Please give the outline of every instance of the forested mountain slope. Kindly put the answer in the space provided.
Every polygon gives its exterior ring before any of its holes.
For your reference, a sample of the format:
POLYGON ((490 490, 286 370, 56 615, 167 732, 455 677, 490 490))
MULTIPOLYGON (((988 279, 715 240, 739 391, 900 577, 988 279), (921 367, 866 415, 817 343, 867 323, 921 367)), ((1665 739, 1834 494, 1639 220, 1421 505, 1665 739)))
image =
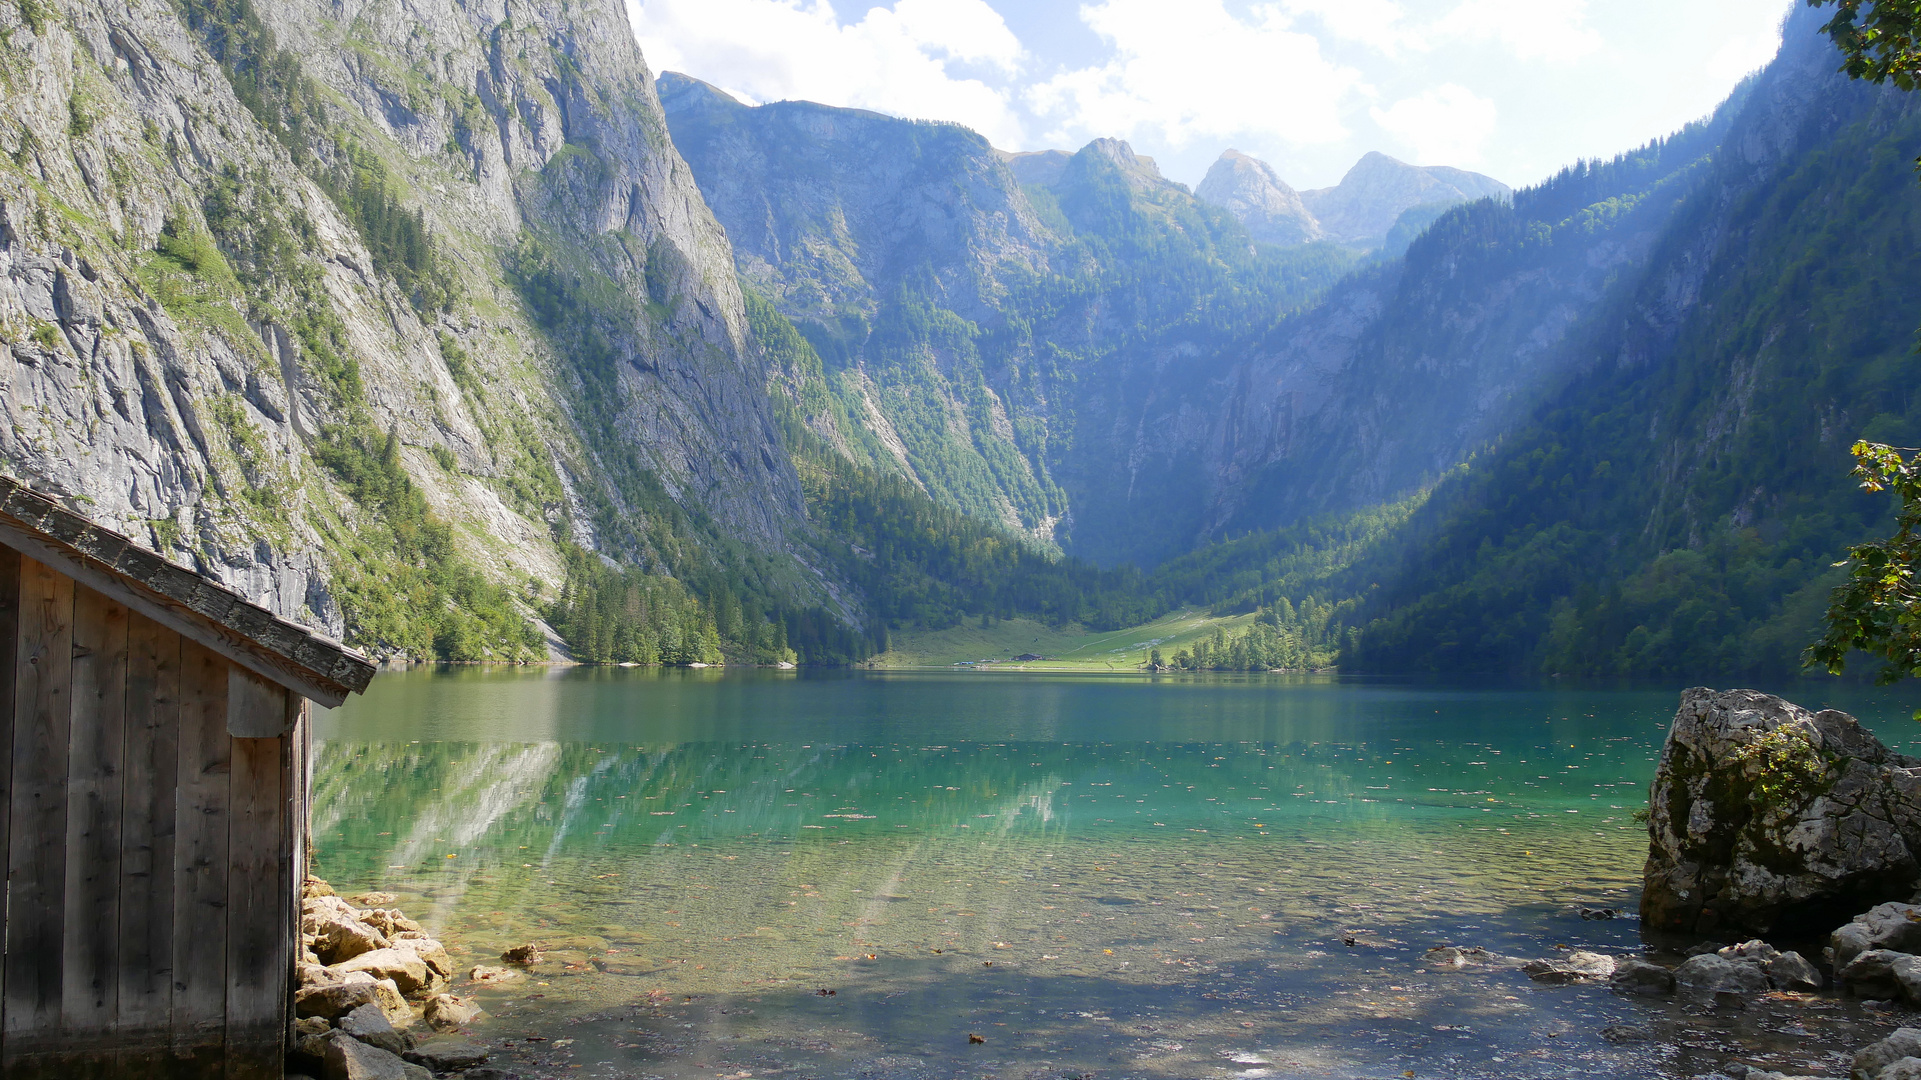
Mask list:
MULTIPOLYGON (((1915 325, 1921 318, 1921 192, 1911 164, 1921 151, 1921 105, 1911 95, 1848 81, 1810 11, 1791 16, 1782 53, 1755 84, 1643 269, 1618 281, 1559 352, 1569 376, 1528 419, 1433 494, 1391 556, 1370 563, 1351 586, 1368 590, 1373 617, 1359 661, 1379 669, 1533 670, 1674 675, 1707 671, 1791 671, 1812 639, 1844 547, 1884 527, 1890 506, 1853 489, 1848 448, 1857 437, 1914 446, 1921 433, 1915 325)), ((1500 249, 1517 243, 1500 222, 1464 214, 1450 223, 1464 242, 1500 249)))

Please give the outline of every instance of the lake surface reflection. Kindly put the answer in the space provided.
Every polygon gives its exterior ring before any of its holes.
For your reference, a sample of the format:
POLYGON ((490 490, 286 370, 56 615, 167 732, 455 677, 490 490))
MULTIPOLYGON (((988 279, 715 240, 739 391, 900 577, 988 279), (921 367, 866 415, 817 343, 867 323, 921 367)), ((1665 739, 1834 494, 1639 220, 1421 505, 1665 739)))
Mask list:
MULTIPOLYGON (((1792 1071, 1827 1071, 1862 1039, 1860 1025, 1896 1025, 1847 1001, 1655 1002, 1620 999, 1601 987, 1539 987, 1510 963, 1568 947, 1641 950, 1634 910, 1646 831, 1634 822, 1678 694, 1663 690, 1434 687, 1275 676, 1169 679, 1003 675, 465 669, 382 674, 363 697, 319 720, 314 821, 316 871, 345 892, 381 888, 475 964, 525 940, 545 943, 548 957, 526 980, 473 991, 490 1013, 478 1029, 507 1065, 534 1076, 763 1077, 1426 1077, 1693 1076, 1735 1059, 1792 1071), (1498 959, 1463 970, 1431 969, 1422 954, 1442 944, 1485 947, 1498 959), (1582 907, 1625 910, 1618 920, 1582 919, 1582 907)), ((1783 690, 1804 704, 1853 710, 1893 744, 1912 750, 1914 694, 1819 684, 1783 690)))

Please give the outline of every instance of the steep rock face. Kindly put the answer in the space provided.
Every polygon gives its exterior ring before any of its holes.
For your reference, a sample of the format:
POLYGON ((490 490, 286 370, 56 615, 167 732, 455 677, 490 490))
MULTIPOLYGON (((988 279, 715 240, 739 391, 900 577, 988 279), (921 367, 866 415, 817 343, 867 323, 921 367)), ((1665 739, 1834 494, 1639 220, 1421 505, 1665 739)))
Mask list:
POLYGON ((423 200, 452 230, 469 229, 503 240, 529 233, 550 239, 556 258, 584 263, 621 295, 606 330, 617 367, 619 441, 591 447, 596 456, 632 451, 664 480, 673 496, 691 498, 756 547, 778 550, 801 509, 797 482, 784 460, 764 397, 764 368, 751 352, 729 245, 671 140, 653 83, 621 8, 610 4, 515 3, 506 5, 430 0, 403 6, 321 1, 272 5, 265 13, 280 36, 306 58, 310 71, 355 103, 367 119, 412 156, 423 200))
POLYGON ((284 614, 341 633, 346 624, 333 585, 374 507, 357 507, 323 457, 350 429, 392 433, 398 460, 474 562, 511 581, 558 580, 555 535, 632 550, 620 534, 642 514, 622 476, 653 475, 672 497, 751 547, 780 554, 802 513, 797 481, 780 450, 745 327, 727 244, 672 147, 637 49, 617 5, 275 4, 260 12, 294 61, 333 95, 294 130, 252 91, 248 107, 181 11, 164 3, 53 3, 31 24, 10 6, 1 11, 10 114, 0 129, 0 374, 6 381, 0 466, 284 614), (591 309, 611 347, 586 374, 526 312, 508 262, 530 236, 547 256, 590 266, 608 301, 591 309), (423 302, 387 249, 371 250, 355 217, 383 209, 319 181, 353 172, 392 178, 402 212, 421 214, 453 299, 423 302))
POLYGON ((1414 167, 1377 151, 1364 155, 1334 187, 1300 192, 1301 201, 1328 236, 1345 243, 1379 244, 1403 213, 1418 206, 1466 202, 1482 198, 1506 198, 1511 192, 1507 185, 1484 175, 1446 166, 1414 167))
POLYGON ((950 504, 1049 541, 1061 509, 1028 420, 1047 400, 1017 386, 1017 380, 984 364, 973 344, 979 333, 1003 324, 1009 293, 1050 271, 1062 243, 1041 221, 1004 159, 977 134, 953 124, 914 121, 797 101, 748 107, 698 80, 667 72, 658 83, 675 144, 690 162, 703 194, 732 239, 740 275, 800 328, 821 354, 832 387, 859 431, 847 438, 879 465, 902 472, 950 504))
POLYGON ((788 101, 752 108, 697 80, 672 72, 663 74, 658 85, 677 148, 693 163, 702 194, 728 232, 743 276, 792 317, 817 321, 876 314, 882 297, 910 278, 924 295, 970 320, 992 322, 1009 280, 1043 271, 1057 242, 1040 223, 995 151, 975 133, 951 124, 908 121, 869 112, 788 101))
POLYGON ((1321 224, 1307 208, 1300 194, 1284 182, 1266 162, 1230 149, 1217 160, 1195 191, 1196 197, 1227 209, 1244 225, 1256 241, 1293 246, 1325 237, 1321 224))
POLYGON ((1704 934, 1744 931, 1824 931, 1872 904, 1909 896, 1921 871, 1921 763, 1892 753, 1850 715, 1829 709, 1813 714, 1777 697, 1749 690, 1715 691, 1697 687, 1684 692, 1650 792, 1649 850, 1640 915, 1648 928, 1704 934))

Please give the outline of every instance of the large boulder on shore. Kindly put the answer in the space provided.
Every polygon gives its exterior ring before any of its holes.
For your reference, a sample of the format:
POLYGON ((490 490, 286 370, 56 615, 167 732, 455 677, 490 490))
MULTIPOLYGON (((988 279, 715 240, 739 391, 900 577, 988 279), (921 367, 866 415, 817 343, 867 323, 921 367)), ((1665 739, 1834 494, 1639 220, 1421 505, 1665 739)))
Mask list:
POLYGON ((1911 895, 1921 871, 1921 763, 1893 753, 1850 716, 1830 709, 1812 713, 1782 699, 1755 690, 1684 690, 1650 794, 1650 852, 1645 868, 1641 915, 1647 928, 1708 935, 1733 930, 1826 932, 1869 906, 1911 895))

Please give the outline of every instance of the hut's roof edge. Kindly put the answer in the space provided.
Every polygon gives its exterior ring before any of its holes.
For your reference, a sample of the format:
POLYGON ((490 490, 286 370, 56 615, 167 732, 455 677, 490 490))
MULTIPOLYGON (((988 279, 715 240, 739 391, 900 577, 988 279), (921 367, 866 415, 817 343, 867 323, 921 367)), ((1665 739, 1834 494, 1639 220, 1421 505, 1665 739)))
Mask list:
POLYGON ((134 609, 271 680, 324 706, 336 706, 350 693, 364 691, 377 667, 368 658, 321 634, 288 621, 194 571, 176 565, 118 533, 69 510, 14 479, 0 475, 0 542, 56 567, 78 581, 128 604, 134 609))

